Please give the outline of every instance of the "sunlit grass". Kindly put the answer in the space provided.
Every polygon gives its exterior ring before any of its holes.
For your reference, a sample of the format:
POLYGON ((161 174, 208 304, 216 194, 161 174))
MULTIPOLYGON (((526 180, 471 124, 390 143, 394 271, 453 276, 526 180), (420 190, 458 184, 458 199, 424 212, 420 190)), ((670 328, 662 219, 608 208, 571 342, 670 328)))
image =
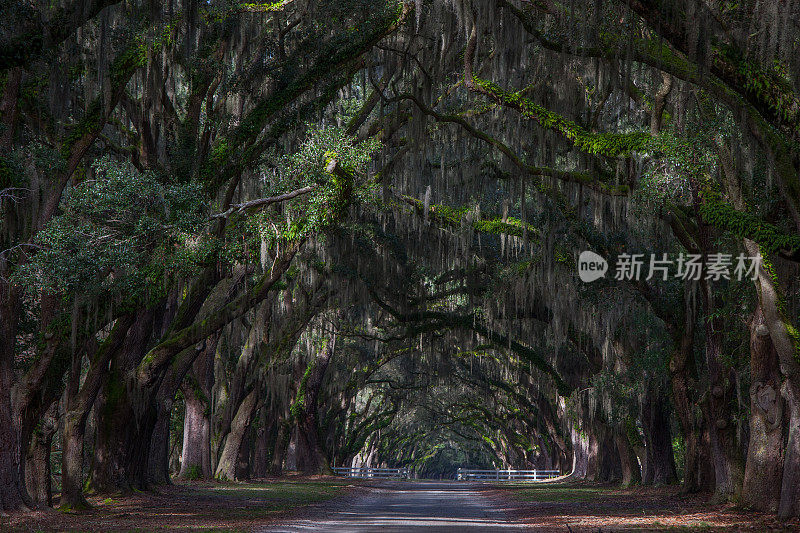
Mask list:
MULTIPOLYGON (((225 500, 226 504, 225 513, 226 517, 233 519, 251 519, 266 518, 279 513, 288 511, 296 507, 325 501, 339 495, 347 483, 331 481, 309 482, 275 481, 277 482, 233 485, 208 486, 196 489, 196 496, 203 498, 225 500)), ((216 513, 212 507, 207 510, 199 512, 197 516, 211 516, 216 513)))
POLYGON ((509 494, 514 498, 523 501, 532 501, 555 502, 561 501, 568 502, 593 500, 599 497, 608 495, 608 489, 596 487, 584 487, 565 484, 548 484, 514 483, 503 486, 503 488, 510 489, 509 494))

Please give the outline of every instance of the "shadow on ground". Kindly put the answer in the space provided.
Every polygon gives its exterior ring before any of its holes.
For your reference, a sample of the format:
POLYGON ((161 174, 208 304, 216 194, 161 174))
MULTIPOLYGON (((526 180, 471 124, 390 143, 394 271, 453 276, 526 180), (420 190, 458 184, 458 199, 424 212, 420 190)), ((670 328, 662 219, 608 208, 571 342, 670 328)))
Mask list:
POLYGON ((535 484, 525 483, 493 484, 492 490, 493 495, 506 513, 524 521, 538 532, 572 532, 660 531, 800 531, 800 520, 782 524, 774 515, 748 511, 731 504, 712 504, 708 494, 683 494, 679 486, 622 488, 606 485, 564 482, 535 484))

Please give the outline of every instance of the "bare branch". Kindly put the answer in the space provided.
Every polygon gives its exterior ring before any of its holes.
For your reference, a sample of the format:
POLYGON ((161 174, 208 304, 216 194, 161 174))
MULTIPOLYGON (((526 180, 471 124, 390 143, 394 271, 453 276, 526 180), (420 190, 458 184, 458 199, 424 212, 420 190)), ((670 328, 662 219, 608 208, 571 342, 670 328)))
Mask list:
POLYGON ((317 188, 314 186, 307 186, 290 192, 279 195, 257 199, 233 205, 226 211, 210 216, 211 219, 227 218, 234 213, 240 213, 246 210, 260 208, 292 199, 309 193, 317 188))

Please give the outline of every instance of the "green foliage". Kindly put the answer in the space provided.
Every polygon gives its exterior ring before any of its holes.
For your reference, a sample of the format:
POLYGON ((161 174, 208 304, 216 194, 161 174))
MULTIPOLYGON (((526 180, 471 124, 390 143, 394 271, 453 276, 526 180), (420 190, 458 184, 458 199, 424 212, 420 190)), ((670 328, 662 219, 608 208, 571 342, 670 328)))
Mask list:
POLYGON ((373 203, 375 198, 375 184, 365 177, 369 163, 380 145, 375 139, 358 143, 341 128, 309 126, 304 141, 296 152, 279 159, 276 166, 268 176, 268 187, 271 194, 278 194, 305 187, 315 187, 312 193, 295 201, 280 214, 264 213, 260 220, 262 236, 272 239, 298 240, 312 233, 323 231, 339 223, 347 213, 350 206, 357 203, 373 203), (336 169, 332 173, 329 167, 335 161, 336 169))
POLYGON ((198 232, 204 222, 198 187, 194 185, 164 185, 151 173, 142 174, 129 165, 105 157, 94 164, 95 177, 73 187, 66 192, 61 205, 62 212, 37 234, 34 243, 40 250, 16 275, 30 291, 45 290, 64 295, 82 295, 92 297, 121 294, 131 297, 142 294, 147 287, 162 287, 164 278, 170 272, 185 270, 187 260, 201 250, 198 232))
POLYGON ((262 13, 267 13, 276 11, 280 9, 293 0, 281 0, 277 2, 244 3, 240 5, 244 10, 252 11, 262 13))
POLYGON ((307 126, 306 137, 298 151, 280 160, 277 171, 280 176, 281 183, 290 183, 295 185, 303 183, 307 184, 312 183, 323 185, 329 183, 332 179, 331 175, 326 169, 329 159, 334 158, 342 168, 346 169, 350 172, 361 173, 365 172, 373 154, 380 146, 379 141, 373 138, 357 144, 352 136, 348 136, 342 127, 321 127, 310 124, 307 126))
POLYGON ((722 201, 716 197, 710 197, 700 206, 700 212, 704 220, 722 230, 729 231, 735 235, 752 240, 758 243, 764 253, 772 254, 782 250, 792 253, 800 251, 800 236, 795 234, 787 234, 774 225, 766 222, 759 217, 749 213, 739 211, 729 204, 722 201))
POLYGON ((731 65, 737 75, 741 78, 744 90, 765 106, 770 112, 775 114, 781 121, 789 126, 795 134, 800 123, 800 98, 793 89, 791 79, 787 74, 785 65, 776 59, 765 68, 741 56, 741 52, 733 46, 721 45, 719 49, 721 55, 731 65))
POLYGON ((190 465, 187 469, 185 477, 188 480, 197 480, 202 478, 202 471, 200 465, 190 465))

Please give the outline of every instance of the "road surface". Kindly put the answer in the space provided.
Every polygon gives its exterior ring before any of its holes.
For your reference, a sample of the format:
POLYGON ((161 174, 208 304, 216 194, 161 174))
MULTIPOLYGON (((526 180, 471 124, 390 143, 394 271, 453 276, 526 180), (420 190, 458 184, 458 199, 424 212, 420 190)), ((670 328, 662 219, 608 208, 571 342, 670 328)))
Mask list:
POLYGON ((351 500, 323 507, 312 517, 304 518, 266 528, 261 533, 337 532, 345 533, 377 532, 382 533, 407 532, 411 531, 468 533, 479 532, 519 532, 529 530, 521 523, 513 520, 477 487, 468 483, 446 482, 385 482, 365 490, 356 492, 351 500))

